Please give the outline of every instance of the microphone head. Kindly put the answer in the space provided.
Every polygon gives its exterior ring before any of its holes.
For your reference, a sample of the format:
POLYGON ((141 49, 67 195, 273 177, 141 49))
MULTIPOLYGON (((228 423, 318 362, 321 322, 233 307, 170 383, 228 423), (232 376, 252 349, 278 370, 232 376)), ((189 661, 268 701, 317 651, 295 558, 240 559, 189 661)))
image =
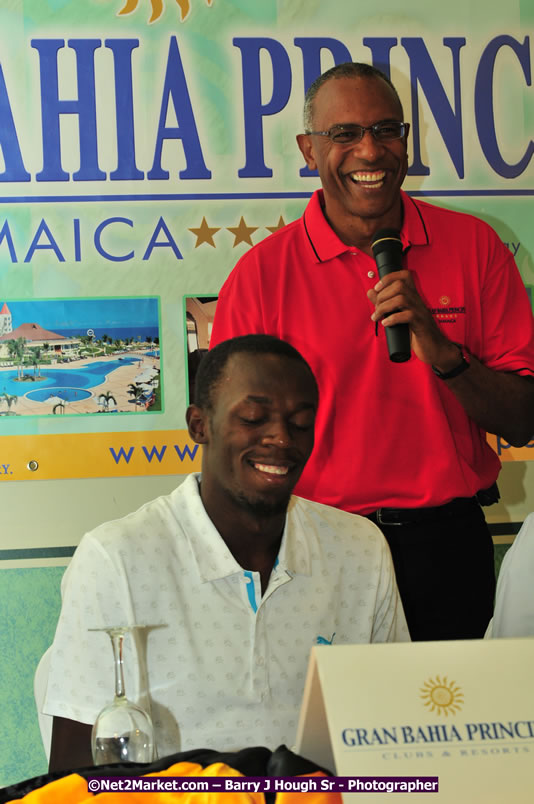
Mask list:
POLYGON ((373 237, 372 246, 372 250, 375 257, 379 254, 386 250, 393 251, 399 250, 399 254, 402 253, 402 243, 399 230, 391 228, 384 228, 377 231, 373 237))

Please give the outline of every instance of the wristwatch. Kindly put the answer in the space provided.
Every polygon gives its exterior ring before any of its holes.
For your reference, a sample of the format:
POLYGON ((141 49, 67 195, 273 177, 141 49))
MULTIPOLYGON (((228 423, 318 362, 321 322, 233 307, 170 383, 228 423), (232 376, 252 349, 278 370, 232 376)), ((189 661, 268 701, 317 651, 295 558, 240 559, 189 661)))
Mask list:
POLYGON ((450 379, 460 375, 470 367, 470 356, 464 345, 457 343, 454 344, 459 347, 461 358, 461 362, 452 369, 447 372, 442 372, 432 365, 432 370, 437 377, 443 380, 450 379))

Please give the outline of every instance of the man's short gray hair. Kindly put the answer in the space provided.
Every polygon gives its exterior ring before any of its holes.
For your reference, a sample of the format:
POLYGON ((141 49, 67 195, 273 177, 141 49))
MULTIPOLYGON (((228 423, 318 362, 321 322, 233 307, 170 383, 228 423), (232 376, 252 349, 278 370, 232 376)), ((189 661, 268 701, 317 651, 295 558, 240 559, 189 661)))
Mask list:
POLYGON ((365 63, 353 62, 346 62, 335 66, 322 74, 314 81, 306 92, 303 116, 304 131, 307 133, 313 130, 313 102, 317 93, 321 86, 331 79, 346 77, 379 78, 386 82, 393 92, 398 101, 402 114, 402 104, 397 91, 390 79, 384 72, 373 66, 365 63))

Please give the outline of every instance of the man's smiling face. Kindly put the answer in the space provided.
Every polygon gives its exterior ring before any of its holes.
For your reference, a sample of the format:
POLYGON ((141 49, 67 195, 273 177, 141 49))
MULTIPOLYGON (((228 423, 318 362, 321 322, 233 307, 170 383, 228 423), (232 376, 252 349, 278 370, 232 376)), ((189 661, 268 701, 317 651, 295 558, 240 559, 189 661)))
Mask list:
POLYGON ((304 363, 281 355, 237 353, 230 356, 219 380, 212 391, 212 409, 207 413, 202 476, 202 494, 208 494, 223 505, 237 506, 262 516, 284 513, 293 489, 313 449, 317 393, 313 377, 304 363))
MULTIPOLYGON (((366 131, 361 141, 347 145, 334 144, 327 136, 313 135, 299 135, 298 143, 309 167, 318 170, 324 192, 326 216, 336 231, 343 232, 358 219, 376 222, 375 229, 396 224, 394 219, 400 215, 400 189, 407 170, 406 137, 378 142, 370 131, 366 131)), ((313 131, 326 131, 339 124, 356 124, 367 127, 380 122, 403 121, 402 109, 391 87, 379 77, 342 77, 330 79, 320 87, 313 101, 313 131)))

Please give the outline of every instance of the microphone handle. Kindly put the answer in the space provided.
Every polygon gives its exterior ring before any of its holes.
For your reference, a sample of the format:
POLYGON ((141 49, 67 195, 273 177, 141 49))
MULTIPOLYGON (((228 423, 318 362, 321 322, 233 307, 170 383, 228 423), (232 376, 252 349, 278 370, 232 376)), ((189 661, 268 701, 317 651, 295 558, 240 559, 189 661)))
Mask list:
MULTIPOLYGON (((411 358, 411 349, 409 325, 403 323, 385 327, 384 326, 390 361, 398 363, 405 362, 411 358)), ((390 263, 387 258, 387 252, 383 252, 376 257, 379 276, 382 278, 388 274, 401 269, 400 266, 390 263)))

